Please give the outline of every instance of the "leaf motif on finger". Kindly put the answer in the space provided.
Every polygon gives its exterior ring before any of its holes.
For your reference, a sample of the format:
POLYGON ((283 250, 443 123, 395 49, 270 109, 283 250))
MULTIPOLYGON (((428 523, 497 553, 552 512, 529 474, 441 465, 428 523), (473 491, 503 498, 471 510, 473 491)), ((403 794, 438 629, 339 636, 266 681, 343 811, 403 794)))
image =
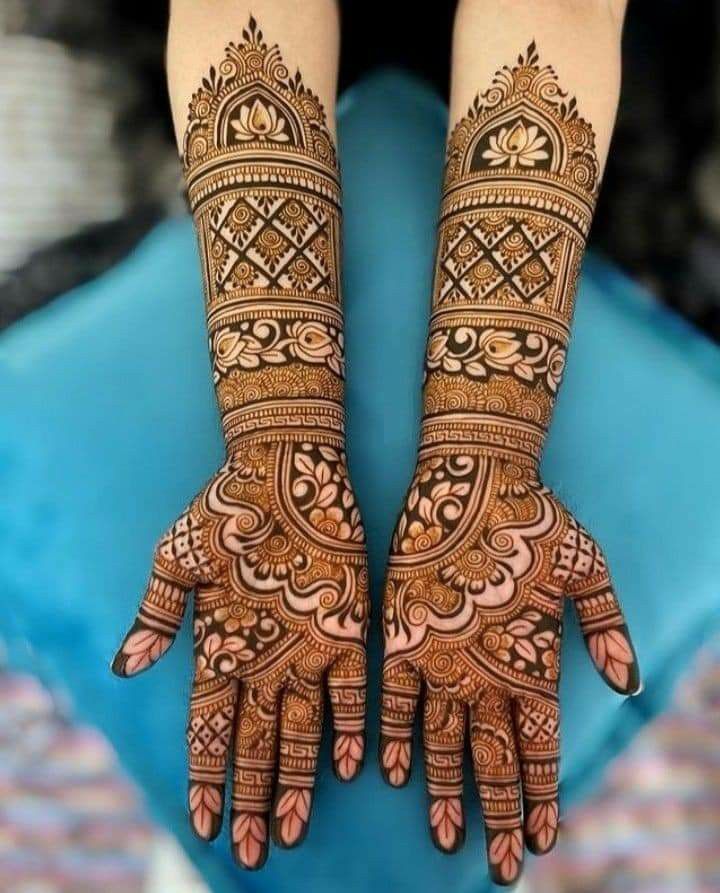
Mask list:
POLYGON ((222 813, 223 804, 222 797, 217 788, 209 784, 198 783, 191 786, 189 793, 189 805, 193 826, 198 835, 206 839, 211 838, 218 819, 222 813))
POLYGON ((233 842, 236 846, 238 855, 242 863, 251 868, 258 866, 263 856, 267 839, 267 827, 264 817, 248 813, 241 813, 234 819, 231 830, 233 842))
POLYGON ((591 634, 588 638, 588 648, 593 661, 600 672, 604 674, 609 681, 621 689, 627 689, 630 676, 630 668, 634 662, 634 655, 627 639, 623 632, 618 629, 610 629, 600 632, 591 634))
POLYGON ((122 647, 122 654, 126 656, 124 671, 126 675, 132 675, 146 669, 158 660, 172 644, 172 638, 155 631, 144 629, 131 634, 125 641, 122 647))
POLYGON ((558 820, 558 806, 556 802, 539 803, 531 810, 527 822, 527 831, 533 838, 537 849, 542 852, 547 851, 553 844, 557 830, 558 820))
POLYGON ((340 733, 336 738, 333 749, 333 756, 338 774, 343 780, 349 780, 354 777, 362 760, 364 751, 363 736, 359 734, 340 733))
POLYGON ((519 873, 523 850, 522 833, 518 828, 511 831, 503 831, 496 833, 493 837, 488 850, 489 861, 495 869, 497 874, 505 883, 509 883, 516 879, 519 873))
POLYGON ((429 815, 431 828, 434 832, 435 838, 442 848, 449 851, 455 848, 461 835, 464 824, 462 805, 460 797, 442 797, 435 799, 431 806, 429 815))
POLYGON ((283 793, 277 804, 275 812, 276 818, 280 820, 280 826, 279 830, 281 839, 286 845, 291 845, 297 842, 301 837, 310 815, 311 796, 309 790, 297 788, 290 788, 283 793))
POLYGON ((395 740, 386 742, 383 752, 382 763, 391 784, 395 786, 401 786, 406 780, 410 769, 411 753, 410 741, 405 741, 395 740))

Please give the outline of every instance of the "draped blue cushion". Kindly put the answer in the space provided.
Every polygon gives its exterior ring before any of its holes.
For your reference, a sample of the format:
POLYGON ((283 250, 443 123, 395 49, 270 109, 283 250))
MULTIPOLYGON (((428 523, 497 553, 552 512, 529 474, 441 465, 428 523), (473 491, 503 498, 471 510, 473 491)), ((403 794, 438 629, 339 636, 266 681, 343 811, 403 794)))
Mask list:
MULTIPOLYGON (((424 86, 402 75, 384 72, 355 87, 342 99, 339 118, 345 201, 344 295, 347 319, 349 458, 368 531, 375 619, 370 638, 369 760, 361 779, 347 787, 336 782, 323 753, 311 830, 305 846, 290 852, 274 851, 264 871, 246 875, 231 863, 226 834, 210 846, 194 840, 185 820, 185 721, 191 669, 189 626, 158 668, 134 680, 112 678, 107 666, 143 590, 155 540, 222 460, 222 443, 209 373, 197 252, 190 220, 177 219, 160 224, 121 265, 0 334, 0 588, 4 606, 0 627, 14 658, 68 689, 80 715, 102 727, 145 792, 152 814, 181 840, 213 889, 360 893, 380 885, 421 893, 445 889, 476 892, 487 886, 480 809, 469 789, 469 840, 459 856, 444 857, 429 844, 421 761, 408 788, 394 792, 383 785, 376 766, 381 586, 388 541, 415 462, 421 381, 447 110, 424 86)), ((717 589, 720 570, 720 481, 715 462, 720 435, 720 351, 604 262, 592 257, 585 266, 567 374, 543 465, 545 478, 604 544, 637 646, 647 690, 640 697, 623 701, 596 678, 571 620, 563 653, 563 802, 582 796, 610 758, 647 717, 661 708, 674 678, 708 630, 717 625, 717 589)))

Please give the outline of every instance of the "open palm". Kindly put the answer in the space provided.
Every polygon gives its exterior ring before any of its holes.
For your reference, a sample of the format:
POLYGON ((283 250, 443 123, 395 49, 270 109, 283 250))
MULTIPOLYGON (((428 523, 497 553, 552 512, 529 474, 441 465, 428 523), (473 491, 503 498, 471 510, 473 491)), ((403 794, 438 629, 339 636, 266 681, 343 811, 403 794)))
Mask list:
POLYGON ((337 777, 350 781, 358 772, 363 759, 366 670, 365 643, 368 609, 366 557, 362 524, 347 474, 344 455, 334 446, 299 443, 256 444, 236 451, 161 541, 155 555, 153 571, 136 620, 112 664, 118 675, 133 675, 152 665, 169 647, 181 622, 189 592, 194 589, 194 637, 195 669, 187 734, 190 758, 189 806, 193 828, 202 838, 213 839, 221 828, 225 779, 230 747, 234 738, 231 836, 235 857, 244 867, 259 868, 267 856, 268 824, 273 788, 272 828, 275 841, 284 847, 299 844, 307 831, 322 723, 323 677, 327 678, 335 722, 334 764, 337 777))
POLYGON ((421 683, 425 683, 424 746, 430 802, 429 820, 433 841, 444 851, 454 852, 464 841, 465 825, 462 802, 462 759, 468 723, 476 779, 485 815, 489 864, 495 881, 511 884, 520 872, 525 841, 532 852, 546 852, 555 842, 558 819, 557 799, 559 744, 558 681, 563 602, 569 596, 576 608, 591 657, 608 684, 622 693, 633 693, 639 686, 637 662, 600 548, 528 467, 480 455, 426 455, 419 463, 393 538, 384 599, 385 645, 381 763, 387 782, 398 787, 409 779, 412 725, 421 683))

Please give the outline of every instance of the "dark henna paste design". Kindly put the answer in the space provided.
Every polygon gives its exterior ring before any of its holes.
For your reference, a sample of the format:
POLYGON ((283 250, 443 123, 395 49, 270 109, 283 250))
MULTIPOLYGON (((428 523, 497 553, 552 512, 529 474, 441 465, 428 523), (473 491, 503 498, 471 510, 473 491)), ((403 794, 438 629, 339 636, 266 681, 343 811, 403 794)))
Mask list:
POLYGON ((170 646, 182 619, 189 592, 194 589, 195 672, 187 734, 190 764, 189 808, 193 828, 203 839, 213 839, 221 828, 227 765, 233 748, 231 838, 235 858, 244 868, 258 869, 267 858, 269 835, 286 848, 299 844, 307 832, 321 731, 323 679, 327 681, 334 716, 334 769, 341 781, 354 779, 363 762, 366 671, 365 642, 368 617, 368 586, 363 526, 347 474, 344 450, 344 359, 339 276, 340 190, 335 151, 321 104, 297 76, 290 76, 276 46, 269 46, 252 18, 238 45, 230 44, 220 65, 211 69, 192 99, 183 155, 189 195, 200 242, 213 373, 227 446, 227 462, 158 545, 149 586, 134 625, 114 660, 114 672, 127 677, 151 666, 170 646))
POLYGON ((427 354, 422 439, 418 464, 393 539, 384 600, 385 655, 380 760, 385 777, 394 787, 406 783, 410 773, 412 724, 422 681, 425 685, 424 734, 431 836, 441 851, 454 852, 463 843, 462 756, 467 728, 471 743, 476 780, 485 815, 489 868, 496 883, 512 884, 521 872, 524 844, 539 854, 554 846, 558 824, 558 683, 563 599, 570 596, 578 612, 589 652, 603 678, 621 694, 638 690, 639 668, 600 548, 538 478, 538 462, 564 366, 579 267, 594 207, 599 175, 592 130, 531 45, 513 68, 504 67, 455 128, 449 140, 427 354))

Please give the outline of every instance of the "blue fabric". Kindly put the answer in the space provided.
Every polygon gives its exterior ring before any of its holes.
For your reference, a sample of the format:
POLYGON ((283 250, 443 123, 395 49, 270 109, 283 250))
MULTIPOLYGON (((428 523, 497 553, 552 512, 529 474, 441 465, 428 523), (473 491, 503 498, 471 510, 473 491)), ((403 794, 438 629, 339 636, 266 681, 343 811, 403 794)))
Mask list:
MULTIPOLYGON (((26 660, 30 645, 46 676, 65 682, 81 715, 102 726, 145 791, 153 814, 180 838, 214 890, 366 891, 380 884, 419 892, 446 889, 477 892, 487 886, 481 820, 474 794, 469 797, 469 839, 463 852, 450 859, 433 850, 427 835, 422 771, 402 792, 384 787, 376 766, 380 630, 377 621, 370 632, 369 760, 361 779, 348 787, 335 782, 324 753, 310 835, 302 849, 274 853, 262 873, 244 874, 231 864, 226 836, 210 847, 194 840, 186 824, 184 730, 191 663, 188 629, 156 669, 132 681, 116 680, 106 669, 143 589, 155 540, 219 464, 223 452, 209 374, 197 253, 190 222, 184 218, 160 225, 123 264, 0 335, 0 593, 12 610, 0 618, 17 660, 26 660)), ((720 577, 720 481, 714 462, 720 437, 720 352, 599 259, 586 263, 569 365, 544 463, 545 478, 606 546, 639 653, 647 691, 625 702, 597 680, 571 621, 563 654, 563 770, 565 803, 576 797, 645 717, 661 707, 672 680, 707 630, 717 625, 717 582, 720 577)), ((377 619, 387 543, 414 464, 420 404, 420 387, 445 127, 445 109, 423 86, 400 75, 384 73, 353 89, 340 104, 340 138, 345 190, 345 281, 350 465, 367 524, 377 619)))

